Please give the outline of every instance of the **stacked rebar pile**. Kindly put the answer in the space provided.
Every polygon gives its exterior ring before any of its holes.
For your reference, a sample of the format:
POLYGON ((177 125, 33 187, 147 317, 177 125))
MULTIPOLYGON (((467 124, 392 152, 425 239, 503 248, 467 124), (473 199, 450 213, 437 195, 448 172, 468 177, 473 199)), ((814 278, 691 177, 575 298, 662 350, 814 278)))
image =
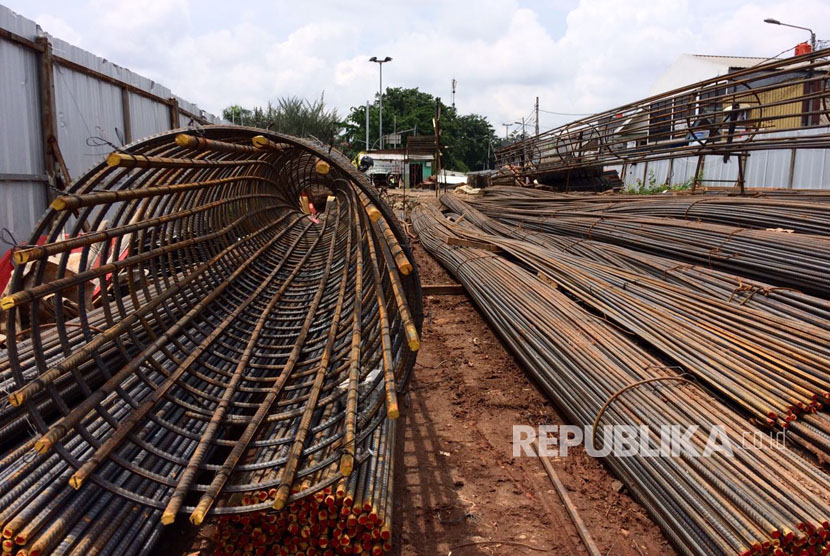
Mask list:
POLYGON ((593 212, 610 214, 655 216, 707 222, 758 229, 783 229, 806 234, 830 235, 830 215, 826 209, 830 196, 823 192, 801 192, 789 195, 769 193, 746 196, 733 196, 725 194, 622 195, 584 195, 555 193, 535 189, 495 187, 485 191, 486 196, 479 203, 499 205, 504 197, 510 197, 511 206, 523 205, 525 209, 538 210, 543 207, 548 214, 574 214, 593 212))
MULTIPOLYGON (((697 291, 628 269, 614 260, 598 262, 556 248, 534 236, 536 243, 481 234, 475 229, 467 232, 470 238, 495 244, 556 283, 560 288, 646 342, 713 388, 723 399, 728 400, 761 423, 793 429, 793 439, 830 462, 830 421, 825 414, 816 415, 830 400, 830 331, 788 316, 781 316, 714 297, 707 291, 697 291)), ((463 223, 494 228, 489 218, 449 196, 442 200, 463 215, 463 223)), ((524 232, 507 228, 506 235, 516 237, 524 232)))
POLYGON ((830 329, 830 301, 786 287, 780 287, 702 266, 680 264, 675 260, 600 241, 530 231, 519 227, 507 225, 485 215, 476 209, 472 201, 465 201, 454 195, 444 195, 441 200, 444 205, 472 222, 484 232, 522 240, 547 248, 574 254, 593 261, 665 281, 714 298, 764 311, 777 316, 788 317, 826 329, 830 329))
POLYGON ((24 555, 149 553, 165 525, 184 512, 198 526, 209 514, 236 515, 273 510, 289 519, 323 492, 342 484, 360 489, 360 501, 377 511, 378 534, 391 518, 392 421, 398 416, 398 395, 414 363, 421 318, 420 288, 402 232, 367 180, 336 153, 295 138, 244 128, 215 126, 195 133, 159 135, 114 153, 55 200, 28 245, 17 249, 10 293, 1 300, 9 338, 8 352, 0 353, 0 382, 11 402, 1 409, 0 510, 4 551, 24 555))
MULTIPOLYGON (((622 214, 597 210, 569 210, 566 203, 555 203, 552 209, 545 204, 545 194, 517 192, 503 194, 497 193, 471 203, 485 214, 511 225, 548 234, 597 240, 660 256, 710 267, 780 286, 795 288, 824 297, 830 296, 830 240, 825 236, 789 232, 782 229, 769 229, 762 223, 760 229, 675 218, 664 218, 641 214, 622 214)), ((782 218, 782 226, 796 226, 796 221, 786 222, 786 215, 794 209, 785 207, 799 203, 793 200, 786 203, 784 208, 770 211, 782 218)), ((819 227, 826 214, 822 213, 812 224, 819 227)), ((575 197, 580 205, 585 206, 584 197, 575 197)))
MULTIPOLYGON (((566 253, 541 234, 492 222, 461 204, 445 201, 458 214, 449 220, 433 209, 420 208, 412 218, 422 242, 461 282, 514 353, 572 423, 597 427, 613 424, 645 427, 652 432, 671 424, 698 426, 691 443, 702 451, 708 433, 718 426, 725 430, 730 445, 740 447, 732 454, 712 453, 707 457, 653 457, 638 452, 626 458, 612 453, 603 459, 644 505, 681 554, 824 554, 830 551, 830 477, 788 448, 747 445, 746 439, 763 437, 766 433, 750 424, 746 417, 706 395, 700 387, 678 381, 685 373, 699 370, 686 364, 708 364, 707 358, 729 364, 740 350, 742 329, 733 332, 692 318, 722 319, 730 315, 726 301, 696 295, 665 282, 566 253), (662 351, 648 352, 628 334, 634 333, 666 348, 670 355, 689 357, 679 366, 662 351), (734 345, 701 350, 688 334, 702 334, 711 342, 730 340, 734 345), (653 294, 654 307, 630 292, 653 294), (671 323, 653 331, 646 327, 661 324, 660 317, 671 323), (596 317, 573 299, 599 312, 596 317), (671 327, 688 322, 687 327, 677 330, 671 327), (681 300, 671 297, 671 293, 686 296, 681 300)), ((745 321, 775 319, 770 313, 733 303, 735 323, 743 310, 745 321)), ((752 363, 759 363, 769 347, 761 337, 755 347, 744 346, 743 356, 758 355, 752 363)), ((818 350, 812 371, 827 377, 823 344, 816 342, 818 350)), ((778 339, 783 345, 795 350, 804 339, 796 335, 778 339)), ((749 400, 756 393, 743 376, 735 380, 749 400)), ((800 431, 802 442, 825 441, 824 433, 817 430, 815 439, 800 431)), ((616 252, 616 259, 631 264, 635 259, 616 252)), ((503 223, 514 217, 506 208, 500 219, 503 223)), ((809 334, 827 332, 813 326, 809 334)), ((817 416, 807 412, 804 420, 817 416)), ((813 411, 822 403, 814 400, 813 411)))

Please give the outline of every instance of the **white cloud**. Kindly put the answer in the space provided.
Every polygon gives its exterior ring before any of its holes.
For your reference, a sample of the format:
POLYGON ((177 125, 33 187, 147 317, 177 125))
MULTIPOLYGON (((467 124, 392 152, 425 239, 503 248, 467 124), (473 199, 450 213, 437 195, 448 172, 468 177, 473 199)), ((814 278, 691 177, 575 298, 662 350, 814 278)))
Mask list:
POLYGON ((73 29, 70 25, 60 18, 51 14, 46 13, 38 16, 34 19, 41 27, 43 30, 53 36, 62 38, 64 40, 77 46, 82 46, 82 38, 80 34, 73 29))
MULTIPOLYGON (((580 113, 598 111, 644 97, 660 74, 683 52, 769 57, 807 37, 802 31, 763 24, 764 17, 775 17, 798 24, 815 25, 820 38, 830 37, 830 0, 657 0, 649 2, 630 0, 429 0, 415 3, 358 1, 347 4, 330 0, 302 3, 283 1, 236 5, 217 1, 143 0, 140 4, 102 0, 72 3, 50 0, 37 3, 40 14, 29 13, 27 0, 5 0, 11 8, 39 21, 49 32, 166 85, 177 94, 217 114, 228 104, 261 105, 286 94, 315 98, 325 91, 326 100, 343 112, 372 98, 377 90, 377 65, 368 63, 369 56, 393 56, 393 62, 384 65, 384 86, 418 87, 449 102, 451 79, 458 79, 457 104, 460 111, 485 114, 501 134, 503 122, 513 122, 530 113, 537 95, 544 110, 580 113)), ((541 119, 543 129, 573 118, 544 114, 541 119)))

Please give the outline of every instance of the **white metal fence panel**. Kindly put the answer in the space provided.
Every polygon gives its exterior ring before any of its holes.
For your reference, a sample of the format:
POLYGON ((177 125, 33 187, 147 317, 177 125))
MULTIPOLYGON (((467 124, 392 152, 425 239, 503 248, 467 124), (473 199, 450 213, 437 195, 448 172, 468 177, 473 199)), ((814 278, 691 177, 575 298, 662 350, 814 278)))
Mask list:
MULTIPOLYGON (((41 120, 40 71, 42 54, 31 43, 39 37, 47 37, 55 59, 53 69, 56 134, 60 150, 72 179, 77 178, 113 149, 101 139, 119 146, 125 138, 128 117, 132 141, 171 129, 171 91, 162 85, 43 32, 34 21, 29 20, 0 5, 0 28, 12 34, 12 40, 0 39, 0 64, 3 74, 0 84, 0 228, 7 228, 18 241, 26 241, 48 202, 43 126, 41 120), (130 110, 124 109, 124 90, 130 110), (66 66, 77 64, 88 71, 66 66)), ((210 123, 229 123, 176 96, 179 107, 179 125, 186 127, 191 118, 180 111, 185 111, 210 123)), ((0 245, 0 256, 7 250, 0 245)))

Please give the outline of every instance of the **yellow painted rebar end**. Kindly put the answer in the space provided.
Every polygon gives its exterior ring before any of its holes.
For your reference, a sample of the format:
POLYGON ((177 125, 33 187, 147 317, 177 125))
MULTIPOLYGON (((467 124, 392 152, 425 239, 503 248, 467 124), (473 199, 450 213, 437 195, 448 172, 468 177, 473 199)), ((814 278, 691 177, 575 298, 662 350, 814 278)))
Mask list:
POLYGON ((369 217, 372 222, 377 222, 382 216, 379 210, 372 205, 366 206, 366 211, 369 217))
POLYGON ((11 296, 7 296, 0 299, 0 309, 7 310, 15 306, 15 299, 11 296))
POLYGON ((322 160, 318 160, 315 165, 315 169, 318 174, 323 175, 328 174, 330 170, 330 166, 327 162, 322 160))
POLYGON ((204 512, 197 508, 190 516, 190 521, 193 525, 198 526, 204 521, 205 516, 204 512))
POLYGON ((113 152, 107 156, 106 162, 108 166, 115 167, 120 165, 123 159, 123 157, 118 153, 113 152))
POLYGON ((47 437, 43 435, 35 444, 35 448, 36 452, 43 454, 47 453, 53 446, 53 442, 47 437))
POLYGON ((340 468, 340 472, 342 476, 347 477, 352 473, 354 466, 354 459, 352 455, 348 454, 343 454, 341 458, 340 468))
POLYGON ((10 394, 8 400, 10 404, 15 407, 19 407, 25 401, 26 397, 22 392, 18 391, 10 394))
POLYGON ((399 267, 399 271, 404 275, 408 275, 412 272, 413 268, 412 264, 408 261, 405 262, 400 264, 399 267))
POLYGON ((66 200, 61 197, 57 197, 52 201, 51 205, 50 205, 52 209, 60 211, 65 210, 67 206, 66 200))
POLYGON ((28 262, 29 256, 28 252, 25 250, 18 250, 13 252, 13 259, 15 264, 19 265, 28 262))
POLYGON ((175 143, 179 146, 184 147, 189 147, 194 146, 197 142, 196 138, 186 134, 178 134, 175 139, 175 143))
POLYGON ((284 508, 287 502, 289 494, 289 487, 286 485, 281 485, 278 490, 272 507, 276 510, 280 510, 284 508))
POLYGON ((83 483, 83 478, 78 475, 79 474, 74 474, 69 480, 69 484, 76 490, 80 489, 83 483))
POLYGON ((163 525, 169 525, 175 522, 176 517, 176 513, 166 510, 162 513, 161 521, 163 525))
POLYGON ((418 351, 420 345, 419 336, 416 327, 412 323, 405 325, 405 331, 408 338, 408 345, 412 351, 418 351))
POLYGON ((387 408, 387 417, 391 420, 397 419, 400 415, 399 409, 397 403, 393 403, 395 404, 390 404, 387 408))
POLYGON ((253 145, 258 148, 263 148, 267 146, 269 142, 269 140, 265 137, 261 135, 260 135, 252 137, 252 141, 253 145))

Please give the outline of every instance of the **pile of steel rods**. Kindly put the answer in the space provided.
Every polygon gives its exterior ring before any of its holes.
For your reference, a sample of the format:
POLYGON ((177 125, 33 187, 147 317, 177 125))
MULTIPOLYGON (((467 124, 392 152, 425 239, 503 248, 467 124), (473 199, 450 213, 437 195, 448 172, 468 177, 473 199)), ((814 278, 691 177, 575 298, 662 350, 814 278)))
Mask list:
POLYGON ((765 311, 777 316, 789 317, 826 329, 830 329, 830 301, 789 288, 776 286, 706 267, 680 263, 674 260, 599 241, 534 232, 504 224, 483 214, 466 201, 462 201, 456 195, 445 195, 441 200, 443 204, 472 222, 484 232, 527 241, 546 248, 568 252, 594 261, 666 281, 715 298, 765 311))
POLYGON ((623 194, 607 195, 568 194, 528 188, 506 187, 493 187, 485 190, 485 196, 475 201, 480 207, 489 204, 498 206, 508 199, 512 207, 536 211, 543 207, 546 213, 571 214, 595 212, 666 217, 723 224, 758 229, 785 229, 800 233, 830 235, 830 215, 827 210, 830 195, 821 191, 801 191, 783 192, 775 190, 762 192, 758 191, 748 196, 737 196, 724 192, 658 194, 648 195, 623 194))
MULTIPOLYGON (((475 230, 468 232, 474 239, 492 242, 554 281, 563 289, 596 311, 648 343, 711 387, 724 399, 729 400, 762 423, 789 429, 800 414, 804 422, 793 427, 793 438, 823 459, 830 460, 830 421, 824 415, 813 415, 830 401, 830 332, 795 319, 778 317, 767 312, 732 303, 661 280, 619 268, 615 265, 595 262, 576 255, 522 241, 479 234, 475 230)), ((464 223, 476 223, 487 218, 470 208, 463 211, 464 223)), ((460 203, 444 198, 459 209, 460 203)))
MULTIPOLYGON (((736 449, 730 454, 715 450, 706 457, 695 457, 682 450, 672 457, 647 456, 639 451, 626 457, 611 453, 603 459, 643 504, 681 554, 826 554, 830 532, 830 478, 792 451, 768 445, 746 448, 746 439, 765 434, 729 408, 708 396, 698 385, 675 381, 680 375, 609 322, 588 312, 560 289, 554 278, 539 273, 525 262, 520 265, 500 253, 474 247, 479 240, 502 245, 497 238, 481 232, 464 216, 455 224, 431 207, 418 207, 413 214, 413 223, 423 245, 462 283, 499 334, 571 423, 582 425, 629 425, 654 432, 647 440, 649 450, 662 425, 697 425, 690 443, 701 451, 711 430, 719 426, 736 449), (473 242, 459 245, 453 238, 473 242)), ((602 432, 597 446, 609 444, 609 438, 602 432)), ((521 241, 503 240, 504 247, 521 241)))
POLYGON ((787 229, 799 233, 830 235, 830 214, 827 209, 828 196, 820 193, 784 196, 780 195, 733 196, 722 194, 622 195, 609 196, 564 194, 524 188, 508 193, 502 188, 493 188, 486 191, 487 196, 483 200, 499 203, 499 198, 506 193, 511 196, 511 205, 517 206, 516 202, 521 199, 525 200, 527 208, 538 209, 541 203, 550 213, 565 214, 577 214, 587 212, 599 212, 613 214, 654 216, 675 218, 759 229, 787 229))
POLYGON ((488 197, 471 203, 484 213, 505 223, 536 231, 602 241, 665 257, 707 266, 780 286, 792 287, 824 297, 830 296, 830 238, 814 235, 734 226, 644 215, 630 215, 599 211, 568 211, 560 202, 552 209, 536 199, 520 193, 488 197))
POLYGON ((166 525, 183 513, 197 526, 209 515, 255 515, 269 525, 266 531, 231 531, 221 525, 241 523, 238 519, 221 521, 216 551, 221 554, 241 534, 250 539, 235 551, 262 554, 265 546, 284 545, 291 554, 325 542, 344 550, 390 550, 394 420, 399 415, 398 394, 413 367, 421 321, 420 285, 403 235, 390 211, 363 177, 338 153, 298 139, 248 128, 213 126, 195 133, 159 135, 114 153, 54 200, 29 243, 14 252, 16 266, 8 295, 1 300, 9 348, 0 353, 0 385, 8 395, 0 431, 0 518, 4 551, 31 556, 46 554, 149 554, 166 525), (321 502, 341 513, 360 504, 359 528, 348 517, 324 527, 305 519, 321 502), (295 535, 288 523, 302 523, 315 533, 295 535))

